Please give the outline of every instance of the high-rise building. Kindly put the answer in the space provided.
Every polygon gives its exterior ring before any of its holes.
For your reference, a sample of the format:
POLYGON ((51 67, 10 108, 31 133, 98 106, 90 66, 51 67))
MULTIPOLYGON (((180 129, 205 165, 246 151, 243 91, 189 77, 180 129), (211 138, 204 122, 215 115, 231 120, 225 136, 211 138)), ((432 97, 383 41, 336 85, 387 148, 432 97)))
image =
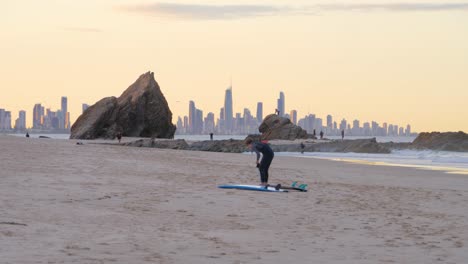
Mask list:
POLYGON ((199 109, 196 109, 195 115, 194 128, 193 134, 202 134, 203 126, 203 111, 199 109))
POLYGON ((44 109, 40 103, 35 105, 33 109, 33 128, 42 128, 44 117, 44 109))
POLYGON ((191 134, 195 132, 195 128, 196 112, 195 102, 193 101, 189 101, 189 119, 188 130, 187 132, 191 134))
POLYGON ((411 136, 411 127, 408 123, 405 133, 406 136, 411 136))
POLYGON ((357 136, 361 134, 360 127, 360 121, 356 119, 353 122, 353 126, 351 130, 352 135, 357 136))
POLYGON ((0 130, 11 130, 11 112, 4 109, 0 109, 0 130))
POLYGON ((0 130, 4 130, 4 126, 5 114, 5 109, 0 109, 0 130))
POLYGON ((346 130, 347 126, 347 122, 346 119, 342 119, 341 123, 340 124, 340 130, 346 130))
POLYGON ((283 92, 280 92, 280 95, 278 100, 277 101, 277 109, 279 113, 279 116, 284 116, 285 112, 285 97, 283 92))
POLYGON ((290 115, 290 120, 292 123, 296 125, 297 123, 297 111, 295 110, 291 110, 290 115))
POLYGON ((11 112, 9 111, 5 111, 4 118, 4 129, 6 130, 10 130, 12 129, 11 124, 11 112))
POLYGON ((19 113, 18 117, 15 122, 15 129, 20 131, 26 129, 26 112, 24 110, 20 110, 19 113))
MULTIPOLYGON (((61 102, 61 110, 63 122, 63 127, 58 127, 61 129, 69 129, 70 127, 70 115, 68 111, 68 102, 67 97, 63 96, 62 95, 61 102)), ((59 119, 59 124, 61 123, 59 119)))
POLYGON ((225 95, 224 111, 225 129, 226 132, 229 133, 232 131, 233 127, 233 105, 232 90, 232 86, 226 90, 225 95))
POLYGON ((214 131, 215 126, 215 122, 214 113, 210 112, 209 112, 206 117, 204 121, 204 132, 209 133, 213 133, 214 131))
POLYGON ((327 127, 329 130, 330 131, 332 130, 333 126, 333 120, 331 115, 327 115, 327 127))
POLYGON ((89 109, 89 105, 85 103, 83 103, 82 106, 82 113, 84 113, 85 112, 88 107, 89 109))
POLYGON ((258 102, 257 105, 257 112, 256 117, 259 124, 263 121, 263 104, 262 102, 258 102))

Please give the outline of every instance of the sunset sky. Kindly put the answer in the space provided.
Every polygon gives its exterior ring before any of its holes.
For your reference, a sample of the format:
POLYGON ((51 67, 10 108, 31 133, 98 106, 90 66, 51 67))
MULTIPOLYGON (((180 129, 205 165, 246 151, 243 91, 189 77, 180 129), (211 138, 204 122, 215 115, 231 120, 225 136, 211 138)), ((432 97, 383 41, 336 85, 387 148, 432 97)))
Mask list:
POLYGON ((361 123, 375 121, 405 126, 411 123, 413 131, 468 131, 468 1, 370 0, 357 1, 343 0, 274 1, 264 0, 209 1, 51 0, 0 0, 0 107, 12 112, 13 126, 19 110, 27 110, 27 126, 32 124, 32 109, 36 102, 54 111, 60 108, 60 96, 67 96, 72 122, 81 114, 81 103, 93 104, 106 96, 118 96, 144 72, 153 71, 173 113, 173 122, 177 122, 177 116, 188 115, 188 100, 193 100, 204 113, 213 112, 217 118, 224 99, 224 93, 232 78, 234 112, 243 112, 243 108, 249 108, 255 116, 256 102, 264 102, 264 113, 273 113, 280 90, 285 93, 287 112, 296 108, 300 119, 310 112, 325 119, 330 113, 338 123, 344 117, 349 123, 358 118, 361 123))

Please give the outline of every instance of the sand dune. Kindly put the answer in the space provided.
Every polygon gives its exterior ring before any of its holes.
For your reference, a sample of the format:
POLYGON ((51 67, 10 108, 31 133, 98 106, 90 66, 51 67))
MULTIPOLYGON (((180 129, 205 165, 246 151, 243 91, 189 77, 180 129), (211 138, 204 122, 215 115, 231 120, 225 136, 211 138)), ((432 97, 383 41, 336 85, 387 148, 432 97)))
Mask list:
POLYGON ((0 263, 253 263, 466 263, 468 256, 468 176, 398 167, 373 166, 314 159, 275 157, 271 169, 270 183, 288 184, 295 180, 309 185, 309 192, 269 193, 236 190, 218 189, 217 185, 229 183, 253 184, 259 181, 253 155, 170 150, 92 144, 87 140, 80 146, 73 140, 30 139, 0 135, 0 263))

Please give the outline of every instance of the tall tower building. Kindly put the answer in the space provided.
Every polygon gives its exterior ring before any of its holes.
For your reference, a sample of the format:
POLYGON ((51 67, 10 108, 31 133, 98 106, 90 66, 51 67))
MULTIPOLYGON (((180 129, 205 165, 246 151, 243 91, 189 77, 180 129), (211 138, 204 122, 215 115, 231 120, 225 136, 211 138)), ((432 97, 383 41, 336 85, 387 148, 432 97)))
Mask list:
POLYGON ((59 128, 65 129, 69 129, 70 127, 70 116, 68 110, 68 102, 67 97, 63 96, 62 95, 61 102, 61 110, 63 121, 63 127, 61 127, 59 128))
POLYGON ((327 127, 329 130, 330 131, 332 130, 333 126, 333 120, 331 115, 327 115, 327 127))
POLYGON ((224 111, 225 129, 228 133, 232 131, 233 127, 233 107, 232 90, 232 86, 226 90, 225 95, 224 111))
POLYGON ((18 120, 17 118, 17 123, 15 124, 15 128, 19 130, 22 130, 26 129, 26 112, 24 110, 20 110, 22 111, 19 111, 18 120))
POLYGON ((0 109, 0 130, 4 130, 5 129, 4 127, 5 113, 5 109, 0 109))
POLYGON ((82 106, 82 112, 83 114, 88 107, 89 109, 89 105, 85 103, 83 103, 82 106))
POLYGON ((263 104, 262 102, 258 102, 257 105, 257 112, 256 117, 259 124, 263 121, 263 104))
POLYGON ((33 109, 33 128, 41 128, 43 124, 44 113, 44 109, 41 104, 35 104, 34 108, 33 109))
POLYGON ((9 111, 5 111, 4 116, 4 125, 3 123, 4 129, 8 130, 11 130, 12 129, 11 124, 11 112, 9 111))
POLYGON ((285 97, 283 92, 280 92, 280 96, 278 100, 277 101, 277 108, 279 112, 279 116, 284 116, 285 114, 285 97))
POLYGON ((295 110, 291 110, 290 115, 290 119, 293 124, 297 125, 297 111, 295 110))
POLYGON ((196 113, 196 110, 194 101, 189 101, 189 114, 188 127, 187 131, 190 135, 191 134, 195 131, 196 113))

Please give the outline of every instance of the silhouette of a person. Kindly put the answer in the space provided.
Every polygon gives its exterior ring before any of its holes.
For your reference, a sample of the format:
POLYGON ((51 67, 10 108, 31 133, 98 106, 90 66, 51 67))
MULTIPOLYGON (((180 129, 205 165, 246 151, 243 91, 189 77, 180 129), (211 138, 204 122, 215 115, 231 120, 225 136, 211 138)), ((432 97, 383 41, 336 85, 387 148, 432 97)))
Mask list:
POLYGON ((324 135, 323 131, 320 131, 320 139, 323 139, 323 135, 324 135))
POLYGON ((342 141, 344 138, 344 130, 341 131, 342 141))
POLYGON ((122 134, 123 133, 119 132, 117 133, 117 137, 119 144, 121 142, 122 134))

